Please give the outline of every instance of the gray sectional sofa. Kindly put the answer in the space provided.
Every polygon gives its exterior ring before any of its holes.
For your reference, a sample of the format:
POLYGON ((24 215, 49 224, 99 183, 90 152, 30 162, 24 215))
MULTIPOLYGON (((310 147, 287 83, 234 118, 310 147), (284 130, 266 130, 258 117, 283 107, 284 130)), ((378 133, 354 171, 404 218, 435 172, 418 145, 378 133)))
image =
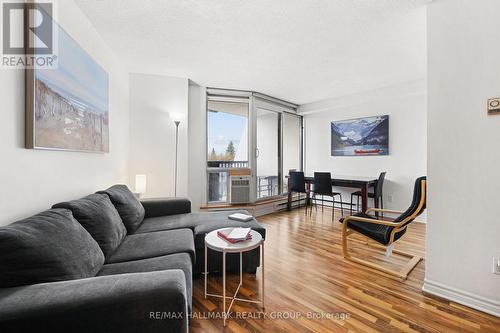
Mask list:
MULTIPOLYGON (((199 276, 204 266, 204 234, 216 229, 231 226, 251 227, 265 237, 265 230, 255 219, 248 222, 238 222, 227 219, 234 212, 191 213, 191 205, 188 199, 153 199, 139 202, 125 185, 116 185, 108 189, 77 200, 55 204, 53 208, 28 218, 0 228, 0 332, 138 332, 187 332, 192 302, 192 276, 199 276)), ((254 273, 259 265, 259 250, 244 255, 243 266, 246 272, 254 273)), ((210 251, 208 257, 208 269, 213 273, 221 270, 221 254, 210 251)), ((239 267, 239 256, 229 256, 227 262, 228 270, 236 271, 239 267)))

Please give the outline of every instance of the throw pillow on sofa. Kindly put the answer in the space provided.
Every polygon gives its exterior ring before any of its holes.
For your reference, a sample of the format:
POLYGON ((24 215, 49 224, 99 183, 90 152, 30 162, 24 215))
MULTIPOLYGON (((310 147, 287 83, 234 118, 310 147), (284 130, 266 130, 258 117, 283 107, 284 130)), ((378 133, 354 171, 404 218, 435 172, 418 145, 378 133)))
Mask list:
POLYGON ((52 208, 63 208, 71 210, 76 220, 86 229, 99 245, 107 259, 117 248, 126 236, 126 229, 117 211, 107 195, 103 194, 92 194, 80 199, 56 204, 52 208))
POLYGON ((0 228, 0 288, 48 282, 52 282, 93 277, 101 269, 104 262, 104 255, 96 242, 90 235, 73 217, 69 210, 61 209, 51 209, 25 219, 0 228))
POLYGON ((129 189, 126 185, 114 185, 106 190, 97 192, 98 193, 107 194, 110 198, 122 219, 123 223, 127 229, 128 233, 134 233, 143 221, 145 213, 145 209, 141 203, 129 189))

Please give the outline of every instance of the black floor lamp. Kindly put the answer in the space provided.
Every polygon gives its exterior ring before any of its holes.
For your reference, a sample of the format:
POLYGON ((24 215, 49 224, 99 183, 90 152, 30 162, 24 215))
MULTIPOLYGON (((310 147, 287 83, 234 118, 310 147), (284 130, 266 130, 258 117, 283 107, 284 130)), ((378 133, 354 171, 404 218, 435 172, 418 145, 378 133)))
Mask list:
POLYGON ((177 197, 177 182, 178 158, 178 144, 179 126, 181 122, 182 115, 180 114, 174 113, 170 113, 170 116, 176 126, 175 143, 175 169, 174 190, 174 196, 177 197))

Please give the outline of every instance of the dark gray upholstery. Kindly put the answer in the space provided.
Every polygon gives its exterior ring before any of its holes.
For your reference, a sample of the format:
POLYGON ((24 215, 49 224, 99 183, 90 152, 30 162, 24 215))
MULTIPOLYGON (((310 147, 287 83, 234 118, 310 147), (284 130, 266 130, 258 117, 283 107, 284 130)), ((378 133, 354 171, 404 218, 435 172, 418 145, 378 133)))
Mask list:
MULTIPOLYGON (((136 234, 183 228, 190 228, 194 233, 196 228, 199 228, 197 234, 199 235, 224 227, 250 227, 259 232, 265 236, 265 229, 254 219, 247 222, 242 222, 231 220, 227 216, 237 213, 250 214, 244 210, 239 210, 237 211, 205 212, 198 213, 182 214, 149 218, 145 218, 141 226, 137 229, 136 234)), ((202 237, 196 241, 197 247, 203 246, 204 238, 202 237)))
POLYGON ((188 228, 192 230, 201 222, 198 213, 190 213, 188 214, 182 214, 162 216, 145 218, 143 222, 140 226, 136 231, 135 234, 155 232, 157 231, 172 230, 182 228, 188 228))
MULTIPOLYGON (((229 219, 228 216, 237 213, 250 214, 246 210, 234 210, 233 211, 205 212, 162 216, 150 218, 145 218, 142 224, 137 230, 135 235, 143 233, 152 233, 164 230, 172 230, 180 228, 190 228, 193 232, 197 259, 195 265, 195 273, 202 273, 204 270, 204 238, 207 233, 220 228, 229 227, 249 227, 258 232, 265 238, 265 229, 258 223, 256 219, 246 222, 241 222, 229 219)), ((243 254, 243 269, 249 273, 254 273, 260 264, 260 250, 256 249, 243 254)), ((222 254, 216 251, 208 250, 208 267, 210 272, 222 271, 222 254)), ((229 254, 227 257, 227 270, 233 272, 239 270, 239 255, 229 254)))
MULTIPOLYGON (((242 210, 236 211, 227 211, 204 213, 199 214, 196 219, 202 221, 194 228, 195 246, 198 257, 195 267, 195 273, 202 273, 204 270, 204 239, 206 234, 214 230, 227 227, 249 227, 258 232, 265 239, 266 234, 265 229, 257 222, 255 218, 247 222, 241 222, 229 219, 228 216, 236 213, 249 214, 248 211, 242 210)), ((243 253, 243 270, 248 273, 255 273, 257 268, 260 264, 260 249, 258 248, 251 251, 243 253)), ((209 272, 218 272, 222 271, 222 253, 208 249, 208 268, 209 272)), ((228 254, 226 260, 227 271, 232 272, 239 272, 239 254, 228 254)))
POLYGON ((192 301, 192 271, 193 267, 191 257, 188 253, 178 253, 174 254, 157 257, 146 259, 104 265, 97 275, 101 276, 130 273, 145 272, 157 271, 175 269, 181 269, 184 273, 187 291, 187 299, 189 304, 189 308, 191 309, 192 301))
POLYGON ((195 241, 195 247, 198 248, 204 247, 204 238, 207 233, 217 229, 229 227, 249 227, 258 232, 265 238, 265 229, 257 222, 255 218, 247 222, 241 222, 229 219, 228 216, 236 213, 249 214, 249 212, 245 210, 238 210, 236 211, 208 212, 196 214, 192 214, 195 221, 199 221, 194 229, 195 241))
POLYGON ((111 256, 106 259, 106 264, 144 259, 162 256, 177 253, 188 253, 191 257, 193 265, 195 261, 195 251, 192 232, 190 229, 179 229, 177 230, 163 231, 159 232, 131 235, 127 236, 117 250, 111 256))
POLYGON ((181 198, 155 198, 153 199, 145 199, 141 201, 141 202, 145 209, 145 217, 152 217, 174 215, 178 214, 191 213, 191 203, 189 199, 181 198))
POLYGON ((0 287, 4 288, 29 284, 77 279, 95 276, 103 264, 104 256, 98 245, 87 232, 73 217, 70 211, 62 209, 51 209, 31 217, 0 228, 0 287))
POLYGON ((119 214, 129 234, 130 233, 134 233, 144 219, 145 210, 141 203, 126 185, 114 185, 106 190, 97 192, 108 195, 119 214))
POLYGON ((53 208, 63 208, 71 210, 75 218, 90 234, 97 242, 102 250, 107 259, 118 247, 126 235, 126 229, 122 222, 120 216, 107 195, 103 194, 92 194, 83 198, 77 200, 59 203, 53 206, 53 208))
POLYGON ((143 332, 188 332, 188 303, 184 271, 175 269, 155 272, 123 274, 60 282, 46 283, 14 288, 0 289, 0 332, 42 332, 101 333, 118 332, 122 333, 143 332), (181 313, 181 319, 154 317, 154 312, 181 313))
MULTIPOLYGON (((136 232, 126 235, 127 231, 118 212, 110 199, 115 195, 113 202, 118 207, 128 200, 125 187, 115 186, 102 193, 94 194, 78 200, 58 204, 54 206, 71 209, 54 209, 28 219, 28 227, 15 234, 16 223, 0 229, 0 282, 18 280, 30 285, 0 289, 0 332, 121 332, 187 332, 192 299, 192 280, 195 263, 197 272, 201 272, 204 266, 204 234, 218 228, 232 226, 245 226, 253 228, 265 236, 265 231, 255 219, 249 222, 238 222, 227 219, 230 212, 190 214, 190 202, 185 199, 170 199, 148 200, 143 203, 146 217, 140 224, 136 232), (5 274, 12 267, 21 269, 19 275, 5 274), (22 276, 32 270, 37 280, 30 280, 22 276), (179 319, 160 317, 166 313, 180 315, 179 319), (66 281, 42 283, 53 279, 66 281), (16 259, 21 259, 18 265, 14 264, 16 259)), ((248 272, 255 272, 259 264, 259 248, 244 254, 243 267, 248 272)), ((221 271, 221 253, 210 251, 208 255, 209 271, 221 271)), ((236 271, 239 267, 239 255, 228 254, 227 271, 236 271)), ((122 215, 132 223, 132 208, 122 210, 122 215)), ((137 224, 133 223, 128 226, 133 231, 137 224)))

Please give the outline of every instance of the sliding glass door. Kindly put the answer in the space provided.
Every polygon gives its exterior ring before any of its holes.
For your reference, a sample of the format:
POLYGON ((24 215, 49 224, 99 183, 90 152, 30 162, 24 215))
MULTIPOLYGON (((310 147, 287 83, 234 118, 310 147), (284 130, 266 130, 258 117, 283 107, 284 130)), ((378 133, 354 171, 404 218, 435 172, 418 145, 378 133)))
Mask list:
POLYGON ((296 114, 296 106, 261 94, 241 91, 208 88, 207 96, 207 203, 213 205, 231 203, 255 202, 282 195, 287 191, 287 175, 291 169, 302 170, 302 117, 296 114))
POLYGON ((248 102, 242 101, 223 100, 219 101, 209 100, 207 104, 207 151, 208 197, 207 199, 208 203, 225 203, 229 202, 229 195, 230 191, 229 186, 230 178, 229 171, 235 169, 248 168, 248 128, 249 106, 248 102))
POLYGON ((283 183, 282 193, 287 192, 288 186, 288 178, 286 177, 289 173, 289 171, 297 171, 302 170, 302 121, 301 117, 283 112, 282 117, 282 167, 283 171, 282 176, 282 185, 283 183))
POLYGON ((287 192, 287 186, 288 182, 286 177, 290 170, 302 170, 302 117, 294 113, 287 111, 282 107, 269 103, 258 101, 254 107, 255 111, 255 132, 256 157, 254 167, 256 171, 256 199, 258 200, 280 195, 287 192))
POLYGON ((257 199, 262 199, 280 194, 279 183, 279 130, 280 114, 276 112, 265 110, 266 109, 256 108, 256 156, 257 170, 256 174, 257 188, 257 199))

